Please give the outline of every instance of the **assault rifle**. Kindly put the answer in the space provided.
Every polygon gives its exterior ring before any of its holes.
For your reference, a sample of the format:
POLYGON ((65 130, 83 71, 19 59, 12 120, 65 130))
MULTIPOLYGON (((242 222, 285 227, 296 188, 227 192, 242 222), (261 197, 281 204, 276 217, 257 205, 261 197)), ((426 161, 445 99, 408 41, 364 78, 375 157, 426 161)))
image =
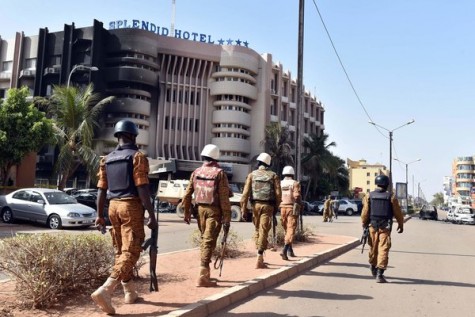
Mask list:
POLYGON ((364 227, 362 236, 360 241, 362 244, 361 254, 362 253, 363 253, 365 245, 366 245, 368 239, 369 233, 369 227, 367 226, 365 227, 364 227))
POLYGON ((275 214, 273 214, 272 221, 272 241, 273 245, 271 251, 277 251, 277 239, 276 234, 277 218, 275 214))
MULTIPOLYGON (((150 285, 149 289, 151 293, 153 291, 158 292, 158 281, 156 273, 156 267, 158 251, 158 247, 157 243, 158 237, 158 224, 156 228, 151 230, 151 237, 142 243, 142 248, 145 252, 149 248, 149 255, 150 285)), ((157 211, 157 223, 158 221, 158 209, 157 211)))
POLYGON ((221 277, 222 269, 223 267, 225 254, 226 252, 227 238, 230 227, 228 223, 227 225, 223 225, 223 236, 221 242, 221 251, 220 255, 217 256, 214 263, 214 268, 220 270, 219 273, 219 277, 221 277))

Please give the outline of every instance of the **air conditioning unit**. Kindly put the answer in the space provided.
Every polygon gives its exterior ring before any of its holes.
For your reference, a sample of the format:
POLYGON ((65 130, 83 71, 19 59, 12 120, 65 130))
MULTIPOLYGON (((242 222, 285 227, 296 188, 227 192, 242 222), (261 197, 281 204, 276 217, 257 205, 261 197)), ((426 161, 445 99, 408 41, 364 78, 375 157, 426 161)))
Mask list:
POLYGON ((60 70, 62 69, 53 67, 47 67, 49 68, 45 68, 44 74, 46 75, 47 74, 51 74, 60 73, 60 70))
POLYGON ((35 70, 22 70, 20 73, 20 77, 25 76, 23 77, 28 77, 35 76, 35 70))

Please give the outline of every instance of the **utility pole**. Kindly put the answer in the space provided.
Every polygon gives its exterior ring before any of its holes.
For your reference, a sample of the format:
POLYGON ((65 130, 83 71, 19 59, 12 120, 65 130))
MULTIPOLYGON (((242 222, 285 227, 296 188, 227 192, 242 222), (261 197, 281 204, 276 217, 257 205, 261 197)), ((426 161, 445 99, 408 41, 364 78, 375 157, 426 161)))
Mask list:
POLYGON ((302 174, 301 171, 301 151, 302 141, 301 139, 302 131, 301 131, 303 111, 302 112, 303 102, 303 63, 304 31, 304 0, 299 0, 299 15, 298 38, 298 62, 297 85, 297 89, 296 112, 297 117, 296 132, 296 180, 301 181, 302 174))
MULTIPOLYGON (((297 115, 296 134, 296 179, 300 182, 302 177, 301 166, 301 150, 302 142, 301 137, 302 131, 301 131, 303 111, 302 112, 303 102, 303 57, 304 35, 304 0, 299 0, 299 15, 298 38, 298 63, 297 86, 297 92, 296 109, 297 115)), ((303 218, 302 216, 303 212, 301 211, 299 218, 300 232, 303 232, 303 218)), ((307 184, 308 187, 308 181, 307 184)))

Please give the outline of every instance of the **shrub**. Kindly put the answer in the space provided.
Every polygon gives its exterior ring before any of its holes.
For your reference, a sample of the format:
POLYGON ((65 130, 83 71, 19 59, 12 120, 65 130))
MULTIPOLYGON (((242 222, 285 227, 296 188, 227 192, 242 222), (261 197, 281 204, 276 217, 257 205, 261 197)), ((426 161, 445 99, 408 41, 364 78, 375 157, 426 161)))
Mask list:
MULTIPOLYGON (((242 239, 231 227, 228 233, 225 254, 225 258, 234 258, 238 256, 242 253, 242 239)), ((200 246, 201 242, 201 233, 197 228, 190 234, 190 241, 192 246, 196 247, 200 246)), ((216 247, 213 253, 215 257, 221 254, 223 232, 222 229, 218 238, 216 247)))
POLYGON ((72 234, 31 234, 21 235, 0 241, 0 269, 16 279, 16 290, 22 305, 37 308, 49 308, 61 299, 74 292, 89 291, 101 284, 107 277, 114 260, 114 253, 111 242, 110 236, 104 236, 93 234, 76 235, 72 234))
MULTIPOLYGON (((309 237, 313 235, 314 235, 313 227, 306 225, 304 225, 303 230, 300 230, 300 226, 298 224, 295 234, 294 238, 294 242, 304 242, 308 241, 309 237)), ((275 229, 276 233, 276 245, 279 246, 283 246, 285 242, 285 232, 282 226, 279 222, 275 229)), ((272 228, 269 232, 268 241, 269 246, 273 246, 273 233, 272 228)))

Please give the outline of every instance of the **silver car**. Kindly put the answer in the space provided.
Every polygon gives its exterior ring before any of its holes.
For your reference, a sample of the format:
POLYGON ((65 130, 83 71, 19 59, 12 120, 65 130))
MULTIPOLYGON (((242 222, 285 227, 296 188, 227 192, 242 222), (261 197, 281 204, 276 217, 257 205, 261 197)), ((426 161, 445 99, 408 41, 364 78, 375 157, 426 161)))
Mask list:
POLYGON ((95 223, 96 211, 92 208, 78 203, 76 199, 62 191, 53 189, 39 188, 24 188, 13 192, 9 194, 0 196, 0 213, 2 221, 6 223, 11 223, 16 219, 37 222, 45 224, 52 229, 60 229, 63 227, 89 227, 95 223))

